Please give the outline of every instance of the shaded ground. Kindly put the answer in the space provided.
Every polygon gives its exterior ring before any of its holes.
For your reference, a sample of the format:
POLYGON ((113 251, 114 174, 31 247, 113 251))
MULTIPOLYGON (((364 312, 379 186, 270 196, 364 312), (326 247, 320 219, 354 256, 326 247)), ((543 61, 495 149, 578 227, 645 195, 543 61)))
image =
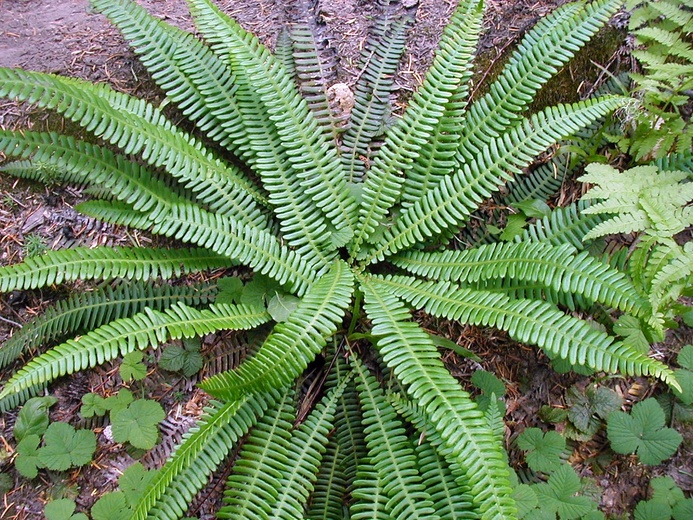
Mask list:
MULTIPOLYGON (((0 0, 0 64, 112 83, 115 88, 155 100, 161 96, 119 35, 101 16, 90 12, 87 0, 0 0)), ((0 265, 16 263, 38 247, 53 249, 77 245, 112 244, 146 244, 153 240, 143 234, 122 230, 78 215, 71 207, 83 198, 78 189, 39 186, 0 177, 0 265)), ((574 383, 586 384, 584 377, 556 375, 537 351, 510 342, 501 333, 434 321, 427 325, 480 355, 483 367, 501 377, 508 385, 508 440, 529 426, 547 426, 538 419, 538 410, 543 404, 564 405, 564 391, 574 383)), ((618 457, 600 466, 593 463, 595 456, 606 450, 605 436, 599 434, 594 440, 576 446, 572 460, 583 475, 594 476, 603 488, 602 508, 616 514, 632 509, 634 502, 643 497, 651 475, 671 474, 685 491, 693 491, 692 444, 690 435, 674 459, 656 468, 638 467, 630 457, 618 457)), ((337 66, 335 80, 350 84, 358 75, 357 58, 377 3, 361 0, 324 0, 316 2, 317 26, 326 54, 335 56, 337 66)), ((417 14, 416 22, 410 33, 408 50, 397 78, 401 99, 405 99, 420 82, 430 62, 435 45, 457 2, 450 0, 423 0, 418 3, 404 0, 395 8, 417 14)), ((561 0, 488 0, 479 71, 481 75, 542 16, 565 1, 561 0)), ((162 426, 162 443, 143 460, 152 467, 160 464, 176 441, 200 413, 206 397, 194 388, 195 378, 187 381, 153 369, 143 389, 153 398, 160 400, 170 414, 162 426)), ((70 487, 80 506, 89 507, 100 493, 113 488, 119 471, 134 461, 121 447, 100 435, 96 460, 91 466, 69 474, 58 488, 70 487)), ((283 24, 303 17, 312 2, 221 0, 218 5, 272 47, 283 24)), ((61 405, 53 408, 53 419, 81 423, 100 433, 104 423, 86 422, 77 415, 82 394, 96 390, 109 395, 121 386, 117 372, 110 365, 65 379, 53 386, 61 405)), ((51 497, 54 476, 44 472, 32 483, 16 475, 7 460, 2 468, 14 477, 16 485, 0 505, 0 519, 41 519, 42 503, 51 497)), ((57 296, 48 290, 0 296, 0 342, 57 296)), ((0 128, 55 128, 63 124, 59 118, 0 99, 0 128)), ((238 338, 223 335, 206 340, 204 351, 212 372, 228 368, 239 354, 238 338)), ((184 0, 139 0, 142 5, 165 20, 190 31, 191 26, 184 0)), ((645 378, 606 382, 630 402, 653 394, 657 390, 645 378)), ((210 519, 222 487, 214 485, 191 509, 191 514, 210 519)), ((562 87, 558 97, 585 91, 584 70, 567 66, 568 87, 562 87)), ((464 381, 479 365, 451 354, 445 360, 464 381)), ((0 419, 0 441, 13 447, 12 430, 15 414, 7 414, 0 419)), ((685 330, 672 338, 671 344, 680 346, 693 340, 685 330)), ((217 482, 224 478, 224 466, 216 477, 217 482)), ((616 56, 609 52, 604 63, 616 56)))

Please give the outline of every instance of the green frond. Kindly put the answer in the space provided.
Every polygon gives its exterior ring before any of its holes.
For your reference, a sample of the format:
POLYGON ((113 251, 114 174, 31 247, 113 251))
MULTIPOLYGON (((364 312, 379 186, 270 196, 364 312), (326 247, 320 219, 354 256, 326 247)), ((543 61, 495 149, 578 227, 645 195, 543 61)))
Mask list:
POLYGON ((291 447, 291 457, 283 469, 283 477, 280 481, 279 493, 276 502, 272 504, 272 511, 270 518, 275 519, 292 520, 303 517, 309 497, 312 493, 325 450, 327 449, 328 437, 333 426, 336 407, 342 394, 353 374, 347 374, 316 406, 308 416, 304 422, 294 429, 289 443, 291 447))
POLYGON ((255 355, 243 363, 235 370, 221 373, 208 379, 201 384, 202 388, 213 396, 224 399, 232 399, 238 396, 264 389, 285 387, 303 372, 308 365, 326 344, 326 339, 332 336, 341 324, 345 311, 351 300, 353 289, 353 277, 349 268, 343 261, 335 261, 331 269, 314 283, 285 322, 278 323, 255 355))
POLYGON ((121 32, 158 85, 166 92, 167 97, 177 105, 185 116, 195 123, 198 130, 240 156, 246 143, 245 131, 234 94, 234 79, 227 64, 221 60, 202 42, 189 33, 168 24, 152 16, 143 8, 134 2, 126 0, 91 0, 92 6, 107 17, 121 32))
POLYGON ((0 413, 4 413, 16 408, 21 404, 25 403, 29 399, 38 396, 46 395, 45 392, 48 387, 48 383, 44 382, 36 385, 32 385, 22 390, 4 397, 0 399, 0 413))
POLYGON ((658 309, 662 301, 674 300, 678 299, 683 289, 691 286, 693 267, 693 242, 687 242, 683 247, 679 248, 679 254, 666 265, 659 270, 654 277, 651 288, 650 300, 654 308, 658 309))
POLYGON ((9 156, 28 157, 31 161, 3 165, 0 170, 17 177, 27 178, 49 183, 59 181, 70 183, 97 187, 122 201, 133 205, 134 210, 150 212, 153 218, 157 218, 171 203, 185 200, 179 193, 144 167, 104 148, 66 136, 54 133, 40 133, 27 131, 17 132, 0 130, 0 150, 9 156))
POLYGON ((248 518, 261 519, 271 519, 272 507, 281 491, 280 481, 285 473, 285 469, 295 457, 295 450, 291 443, 291 432, 295 418, 295 392, 290 387, 265 413, 248 435, 244 442, 238 458, 227 481, 223 499, 224 505, 217 514, 217 518, 244 520, 248 518))
POLYGON ((339 132, 338 127, 338 122, 334 116, 327 95, 327 82, 334 73, 334 59, 326 63, 322 61, 313 30, 306 22, 295 22, 290 29, 290 38, 292 42, 294 74, 287 68, 288 73, 297 78, 299 90, 302 96, 306 100, 308 108, 312 113, 326 137, 328 143, 336 145, 339 132))
MULTIPOLYGON (((438 51, 422 85, 415 93, 401 119, 387 133, 363 185, 363 198, 359 212, 359 226, 352 245, 351 254, 357 254, 363 241, 367 241, 380 225, 382 220, 401 195, 402 176, 406 176, 423 152, 422 168, 438 168, 438 175, 446 175, 455 164, 451 159, 454 155, 458 136, 452 135, 435 140, 434 135, 446 132, 451 128, 439 128, 438 124, 446 113, 446 109, 460 87, 460 81, 468 80, 474 54, 474 30, 478 28, 482 4, 477 2, 463 2, 455 12, 451 22, 445 29, 438 51)), ((420 188, 427 182, 425 178, 411 188, 418 193, 417 199, 423 196, 420 188)), ((420 170, 419 174, 429 175, 420 170)))
POLYGON ((513 518, 515 509, 508 480, 509 471, 503 456, 503 448, 498 445, 487 424, 483 414, 445 367, 432 340, 411 318, 408 310, 395 294, 390 284, 375 278, 360 278, 365 300, 364 307, 373 324, 372 334, 379 338, 377 346, 385 362, 406 387, 408 393, 430 417, 435 418, 435 428, 451 450, 454 458, 467 474, 475 503, 483 519, 513 518))
POLYGON ((0 267, 0 292, 4 293, 16 290, 27 290, 77 280, 108 280, 118 278, 137 280, 149 280, 159 277, 166 279, 186 273, 231 266, 229 259, 205 249, 172 249, 137 247, 132 248, 120 247, 98 247, 94 248, 78 247, 76 248, 47 252, 42 255, 28 258, 22 263, 0 267))
POLYGON ((383 126, 391 109, 390 95, 395 76, 406 41, 406 35, 410 20, 402 19, 394 22, 382 14, 376 20, 371 32, 362 49, 359 65, 361 72, 354 87, 354 106, 351 112, 348 126, 342 137, 342 153, 341 157, 347 179, 351 182, 361 182, 366 174, 366 164, 365 159, 369 159, 374 152, 371 148, 373 139, 383 134, 386 130, 383 126))
POLYGON ((619 372, 631 375, 650 375, 661 379, 674 387, 678 386, 672 371, 664 364, 648 357, 629 345, 617 342, 610 336, 592 327, 589 323, 565 314, 552 305, 540 300, 512 299, 502 294, 459 287, 451 282, 425 282, 409 277, 392 277, 377 280, 377 286, 404 299, 415 308, 422 308, 433 315, 475 325, 495 327, 505 331, 518 342, 537 345, 551 356, 568 360, 573 365, 585 365, 595 370, 612 373, 619 372))
POLYGON ((328 265, 334 257, 334 252, 327 253, 331 245, 330 223, 316 210, 313 199, 301 182, 297 182, 297 171, 293 168, 287 151, 278 135, 274 124, 257 95, 253 77, 249 75, 236 62, 233 56, 229 56, 231 65, 236 74, 236 88, 235 96, 246 127, 249 151, 246 158, 258 173, 266 190, 269 194, 269 201, 279 221, 282 237, 308 262, 315 260, 328 265))
POLYGON ((357 478, 352 494, 352 501, 349 508, 350 514, 350 518, 354 520, 393 520, 387 511, 388 497, 385 495, 384 490, 387 480, 380 477, 377 471, 376 472, 369 460, 365 460, 358 468, 357 478))
POLYGON ((283 67, 253 34, 247 32, 232 19, 224 14, 208 0, 190 0, 190 6, 198 28, 205 38, 211 31, 213 39, 218 28, 223 27, 224 44, 228 46, 228 53, 245 73, 252 78, 255 91, 270 118, 274 122, 277 134, 289 158, 290 163, 307 194, 311 196, 315 204, 337 230, 353 237, 356 217, 356 202, 348 190, 336 149, 330 145, 289 75, 283 67))
POLYGON ((404 426, 395 411, 385 398, 384 393, 377 381, 357 359, 351 358, 361 403, 370 463, 377 473, 378 479, 383 485, 383 493, 387 497, 386 510, 392 519, 413 519, 420 518, 430 520, 438 519, 433 510, 433 504, 418 470, 417 463, 411 440, 407 437, 404 426))
POLYGON ((147 308, 143 311, 127 318, 122 318, 102 326, 76 339, 69 340, 34 358, 10 378, 0 393, 0 399, 28 387, 50 381, 56 378, 98 365, 138 349, 154 348, 168 340, 198 336, 224 329, 235 330, 249 329, 269 321, 270 317, 266 310, 243 305, 213 304, 207 309, 197 310, 180 302, 163 311, 155 311, 147 308))
POLYGON ((177 203, 170 206, 168 212, 164 213, 155 221, 151 221, 147 215, 111 204, 97 204, 86 202, 77 207, 82 212, 109 221, 149 230, 153 233, 175 238, 182 241, 204 247, 222 256, 253 268, 257 272, 264 274, 276 280, 280 284, 289 286, 292 291, 302 295, 318 274, 327 267, 304 260, 294 251, 283 245, 273 233, 253 226, 246 226, 217 213, 210 213, 190 203, 177 203))
POLYGON ((484 1, 462 1, 446 27, 437 51, 439 59, 435 60, 427 81, 438 83, 440 79, 454 72, 456 87, 451 97, 445 104, 442 116, 436 124, 428 142, 419 151, 419 157, 413 161, 402 188, 402 204, 405 208, 410 205, 438 183, 441 177, 448 175, 457 165, 454 157, 466 124, 465 115, 469 101, 469 83, 473 74, 473 59, 475 55, 481 30, 484 7, 484 1))
POLYGON ((345 516, 345 505, 348 495, 348 481, 344 470, 345 462, 345 456, 339 443, 334 435, 329 438, 325 453, 318 471, 309 509, 306 516, 306 520, 342 520, 345 516))
POLYGON ((233 216, 251 225, 264 225, 265 218, 260 209, 265 199, 238 168, 224 165, 192 137, 180 131, 165 118, 160 111, 144 101, 113 90, 105 84, 92 84, 86 81, 17 69, 0 68, 0 96, 34 103, 41 107, 58 111, 65 117, 79 124, 96 136, 122 149, 124 154, 138 154, 152 166, 165 168, 168 173, 194 192, 198 200, 216 211, 233 216))
POLYGON ((484 281, 507 278, 515 281, 532 283, 561 292, 579 294, 588 299, 641 316, 651 312, 650 306, 624 274, 584 252, 578 253, 569 243, 558 246, 543 242, 525 242, 511 243, 499 242, 468 250, 436 252, 423 252, 417 251, 405 253, 392 260, 394 264, 420 276, 436 280, 452 281, 462 285, 471 285, 484 290, 484 281))
POLYGON ((527 33, 499 76, 491 85, 489 93, 471 105, 466 116, 463 138, 460 142, 457 159, 460 163, 471 162, 494 139, 520 120, 522 112, 528 107, 541 87, 595 34, 622 5, 623 0, 596 0, 590 3, 582 1, 566 3, 541 20, 527 33))
POLYGON ((658 166, 660 170, 673 171, 679 170, 688 172, 690 178, 691 174, 693 174, 693 152, 689 151, 687 152, 670 154, 665 157, 657 159, 654 164, 658 166))
POLYGON ((515 238, 515 242, 543 242, 558 246, 562 244, 569 244, 578 250, 584 249, 585 245, 583 238, 593 228, 604 220, 602 216, 584 213, 584 209, 589 207, 589 202, 581 200, 568 206, 555 208, 551 213, 528 226, 521 235, 515 238))
POLYGON ((189 430, 175 450, 144 491, 133 511, 132 520, 177 520, 184 515, 190 501, 208 482, 208 478, 264 413, 272 403, 280 400, 281 396, 275 392, 244 397, 230 403, 222 403, 211 401, 196 426, 189 430))
POLYGON ((173 286, 169 285, 155 286, 150 283, 121 283, 116 288, 107 287, 89 292, 79 292, 67 299, 59 301, 34 320, 26 324, 0 347, 0 367, 6 366, 24 352, 50 343, 56 339, 85 330, 90 330, 117 319, 134 315, 148 307, 154 310, 162 310, 178 302, 191 306, 196 306, 214 299, 217 287, 209 284, 197 284, 190 286, 173 286))
POLYGON ((451 175, 444 177, 434 189, 430 190, 412 206, 404 210, 392 227, 388 228, 371 250, 362 255, 367 262, 373 262, 424 241, 447 230, 455 230, 468 219, 470 214, 505 182, 511 178, 511 173, 519 174, 531 161, 533 157, 540 153, 553 143, 566 137, 622 105, 626 100, 622 98, 607 97, 573 104, 550 107, 522 121, 507 132, 494 139, 468 163, 451 175))

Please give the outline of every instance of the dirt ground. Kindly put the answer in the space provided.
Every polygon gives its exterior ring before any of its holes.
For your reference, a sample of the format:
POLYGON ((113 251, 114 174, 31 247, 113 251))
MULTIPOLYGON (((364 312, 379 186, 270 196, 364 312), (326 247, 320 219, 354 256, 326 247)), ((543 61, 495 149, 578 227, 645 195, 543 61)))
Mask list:
MULTIPOLYGON (((0 0, 0 67, 17 67, 107 82, 119 90, 156 100, 160 94, 116 30, 101 16, 91 11, 87 0, 0 0)), ((16 263, 28 253, 28 246, 52 248, 99 244, 147 244, 151 239, 145 235, 125 231, 79 216, 71 207, 83 197, 78 190, 61 187, 44 187, 0 177, 0 265, 16 263)), ((324 43, 324 52, 337 60, 334 80, 351 84, 358 75, 357 59, 378 2, 362 0, 219 0, 216 4, 272 47, 282 26, 315 12, 316 28, 324 43)), ((585 378, 556 375, 537 351, 513 344, 499 333, 439 322, 429 324, 456 342, 477 352, 486 368, 507 382, 508 436, 510 440, 528 426, 546 426, 537 416, 541 404, 564 405, 564 391, 573 384, 585 384, 585 378)), ((67 480, 57 481, 55 476, 44 472, 32 483, 16 475, 8 461, 0 462, 0 469, 11 474, 16 484, 0 504, 0 519, 42 519, 42 504, 59 490, 73 496, 81 507, 89 507, 100 493, 114 488, 118 473, 134 460, 119 446, 100 436, 96 460, 91 466, 68 474, 67 480)), ((693 492, 693 438, 689 435, 676 457, 661 466, 646 468, 636 465, 631 457, 617 457, 601 467, 590 462, 608 446, 604 434, 576 446, 571 460, 583 476, 591 476, 602 487, 601 504, 603 511, 621 515, 644 497, 651 476, 671 474, 685 491, 693 492)), ((417 87, 429 64, 436 44, 456 4, 455 0, 400 0, 392 8, 417 15, 396 84, 403 100, 417 87)), ((187 381, 153 370, 146 384, 149 393, 170 411, 162 426, 162 443, 144 458, 144 463, 153 467, 161 464, 176 441, 200 413, 206 397, 194 388, 195 378, 187 381)), ((484 35, 480 47, 490 65, 534 23, 566 0, 488 0, 484 35)), ((88 373, 78 374, 52 386, 61 403, 53 409, 54 420, 85 421, 77 416, 81 394, 98 389, 107 393, 117 389, 116 371, 107 366, 88 373)), ((0 342, 57 296, 49 292, 34 291, 0 296, 0 342)), ((0 128, 55 128, 63 124, 60 119, 5 100, 0 100, 0 128)), ((184 0, 137 0, 152 13, 184 29, 193 30, 184 0)), ((209 490, 191 508, 190 515, 203 519, 210 518, 220 495, 225 470, 222 466, 209 490)), ((224 369, 232 361, 227 354, 235 344, 233 336, 207 340, 204 353, 213 361, 211 371, 224 369)), ((607 382, 630 402, 653 394, 658 390, 643 378, 607 382)), ((478 366, 452 356, 446 360, 458 376, 467 379, 478 366)), ((13 413, 0 418, 0 442, 12 447, 13 413)), ((671 341, 680 345, 692 341, 689 331, 678 331, 671 341)), ((85 424, 99 432, 103 425, 96 421, 85 424)))

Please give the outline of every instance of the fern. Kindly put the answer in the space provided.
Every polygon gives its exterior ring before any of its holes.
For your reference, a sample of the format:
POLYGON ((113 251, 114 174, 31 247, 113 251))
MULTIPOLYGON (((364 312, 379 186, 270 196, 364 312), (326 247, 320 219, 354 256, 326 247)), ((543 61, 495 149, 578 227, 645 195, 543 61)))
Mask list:
MULTIPOLYGON (((240 455, 232 465, 220 517, 333 518, 514 518, 517 514, 501 432, 501 408, 494 404, 482 412, 442 362, 435 339, 411 318, 415 310, 472 324, 497 327, 559 359, 605 371, 658 377, 677 389, 673 371, 610 332, 612 313, 630 313, 660 331, 663 305, 681 291, 691 270, 689 247, 678 257, 671 241, 661 240, 635 252, 642 262, 626 276, 604 258, 589 257, 582 236, 612 228, 600 211, 616 209, 631 220, 669 236, 690 220, 684 174, 667 172, 683 189, 662 182, 656 190, 615 206, 600 202, 555 209, 510 241, 454 251, 441 247, 465 228, 484 201, 514 182, 514 200, 547 195, 557 184, 549 167, 522 179, 533 158, 555 144, 590 128, 629 100, 611 95, 525 114, 537 92, 622 4, 617 0, 569 3, 554 11, 529 32, 486 95, 471 102, 470 85, 483 14, 483 1, 461 0, 443 36, 431 69, 400 119, 390 119, 391 79, 405 45, 408 20, 379 16, 364 51, 351 120, 342 125, 330 113, 325 87, 331 63, 323 61, 308 23, 294 26, 278 45, 277 56, 209 0, 188 0, 199 38, 156 19, 131 0, 92 0, 92 4, 118 27, 165 94, 202 135, 182 131, 153 105, 103 85, 17 69, 0 69, 0 96, 37 104, 79 124, 89 136, 81 140, 53 132, 0 132, 0 153, 15 160, 1 165, 4 173, 39 181, 72 183, 86 187, 93 198, 76 209, 98 219, 167 237, 168 248, 79 248, 50 252, 0 269, 0 292, 19 291, 77 281, 104 280, 104 287, 70 297, 20 332, 0 352, 1 365, 38 346, 59 343, 25 362, 0 390, 0 408, 8 409, 62 377, 176 339, 267 326, 257 349, 236 367, 204 379, 199 386, 217 399, 140 493, 132 518, 177 519, 231 451, 240 455), (167 289, 174 276, 239 266, 250 268, 248 283, 220 279, 217 290, 204 284, 167 289), (331 364, 306 392, 295 383, 315 358, 324 353, 331 364), (599 307, 607 328, 602 332, 558 307, 599 307), (672 210, 660 206, 661 197, 677 202, 672 210), (657 296, 642 290, 644 282, 657 296)), ((668 170, 691 161, 685 152, 668 162, 668 170)), ((685 49, 678 40, 670 40, 672 54, 685 49)))

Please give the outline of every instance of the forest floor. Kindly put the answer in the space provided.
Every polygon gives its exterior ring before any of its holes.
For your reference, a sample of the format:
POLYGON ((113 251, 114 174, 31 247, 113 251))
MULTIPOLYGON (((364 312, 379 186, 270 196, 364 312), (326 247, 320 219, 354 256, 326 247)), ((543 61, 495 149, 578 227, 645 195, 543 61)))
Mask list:
MULTIPOLYGON (((163 97, 119 34, 104 17, 91 11, 87 0, 0 0, 0 67, 17 67, 109 83, 115 88, 157 102, 163 97)), ((572 374, 557 375, 538 350, 513 343, 497 331, 420 318, 424 325, 478 354, 481 364, 448 353, 445 360, 464 385, 480 366, 500 377, 507 386, 507 436, 512 462, 520 461, 511 441, 526 427, 552 428, 539 418, 540 406, 566 407, 565 392, 574 385, 582 390, 594 380, 572 374)), ((0 177, 0 265, 13 264, 44 249, 101 244, 143 245, 157 239, 104 224, 76 214, 72 207, 84 197, 78 189, 61 186, 46 186, 0 177)), ((218 0, 217 4, 272 48, 281 28, 313 8, 326 50, 338 60, 334 81, 352 85, 358 74, 358 56, 378 3, 364 0, 218 0)), ((100 434, 97 454, 92 465, 61 475, 42 472, 32 482, 17 475, 8 457, 13 448, 12 427, 17 414, 13 412, 0 416, 0 470, 10 474, 15 484, 0 503, 0 519, 42 519, 43 503, 61 493, 74 497, 80 507, 88 508, 100 494, 113 488, 120 472, 134 461, 122 447, 100 434)), ((602 511, 618 516, 632 510, 636 502, 646 497, 648 483, 653 476, 670 475, 686 493, 693 491, 693 434, 688 427, 678 454, 660 466, 649 467, 636 464, 634 458, 610 454, 604 430, 586 442, 573 442, 570 460, 581 476, 594 478, 602 511)), ((206 396, 195 387, 196 378, 184 379, 150 366, 149 377, 140 387, 149 397, 160 401, 169 414, 161 426, 162 442, 142 459, 151 468, 161 464, 184 431, 192 424, 206 402, 206 396)), ((400 0, 395 7, 417 14, 396 84, 402 105, 424 77, 443 29, 456 5, 454 0, 400 0)), ((480 79, 519 40, 526 30, 565 0, 487 0, 484 36, 481 42, 480 79)), ((97 390, 107 395, 122 386, 116 368, 108 364, 99 369, 63 379, 51 387, 60 402, 52 410, 52 419, 82 424, 101 432, 104 425, 97 420, 86 421, 77 415, 82 394, 97 390)), ((0 342, 62 294, 46 290, 0 295, 0 342)), ((0 128, 60 129, 62 119, 8 100, 0 100, 0 128)), ((565 101, 584 95, 601 72, 592 63, 598 53, 564 70, 568 86, 561 86, 558 98, 565 101)), ((646 378, 614 378, 601 381, 624 397, 626 409, 636 401, 663 391, 646 378)), ((193 30, 184 0, 137 0, 152 13, 186 30, 193 30)), ((205 340, 203 352, 213 366, 225 367, 236 340, 223 335, 205 340)), ((665 344, 654 347, 660 360, 670 361, 682 345, 693 342, 690 330, 680 329, 671 333, 665 344)), ((188 512, 201 519, 211 518, 223 487, 212 484, 188 512)), ((618 45, 599 58, 601 65, 615 67, 622 58, 618 45)), ((227 469, 223 464, 214 480, 218 485, 227 469)))

